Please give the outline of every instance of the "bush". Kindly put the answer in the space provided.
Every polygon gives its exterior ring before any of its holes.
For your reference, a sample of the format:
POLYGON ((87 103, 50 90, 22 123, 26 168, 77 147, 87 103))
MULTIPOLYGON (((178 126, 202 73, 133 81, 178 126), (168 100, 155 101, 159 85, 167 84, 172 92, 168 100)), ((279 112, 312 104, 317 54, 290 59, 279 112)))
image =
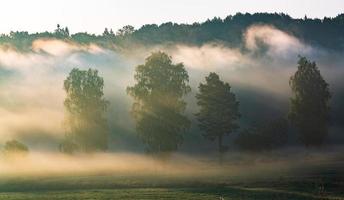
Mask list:
POLYGON ((29 151, 28 147, 24 144, 16 140, 9 140, 11 141, 7 141, 5 144, 3 151, 6 154, 27 154, 29 151))

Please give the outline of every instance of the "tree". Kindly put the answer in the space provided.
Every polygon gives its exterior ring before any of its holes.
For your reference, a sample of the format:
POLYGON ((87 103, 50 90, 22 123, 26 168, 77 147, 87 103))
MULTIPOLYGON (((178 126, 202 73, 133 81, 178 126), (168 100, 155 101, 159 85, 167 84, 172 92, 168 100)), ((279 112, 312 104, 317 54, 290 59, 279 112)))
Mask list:
POLYGON ((108 131, 109 133, 107 122, 105 115, 107 109, 108 103, 104 98, 103 90, 104 84, 103 78, 98 75, 98 71, 92 69, 82 70, 74 68, 64 82, 64 89, 66 92, 67 96, 64 102, 66 113, 66 118, 65 122, 66 128, 66 134, 64 142, 60 146, 60 151, 72 153, 77 150, 85 152, 98 151, 105 151, 108 147, 108 131))
POLYGON ((235 142, 240 148, 244 150, 259 151, 276 149, 281 147, 287 143, 288 135, 287 136, 288 130, 288 121, 283 118, 278 118, 268 122, 255 125, 249 128, 242 131, 238 136, 235 141, 235 142))
POLYGON ((134 27, 130 25, 127 25, 122 28, 118 30, 116 35, 119 36, 123 36, 132 35, 130 34, 134 33, 135 29, 134 27))
POLYGON ((16 140, 10 140, 5 143, 4 148, 3 150, 6 155, 13 154, 19 154, 24 155, 28 153, 29 151, 28 147, 24 144, 16 140))
POLYGON ((226 134, 229 134, 239 128, 237 121, 240 117, 239 108, 239 103, 236 99, 235 93, 231 92, 231 88, 229 84, 224 82, 220 80, 219 76, 215 73, 210 73, 206 78, 206 83, 204 84, 200 83, 199 88, 199 93, 196 94, 197 104, 200 108, 200 112, 196 114, 196 116, 199 122, 199 126, 201 130, 205 132, 204 137, 208 139, 213 140, 218 139, 218 151, 221 153, 225 151, 225 147, 223 145, 223 139, 226 134))
POLYGON ((109 36, 110 34, 109 30, 107 29, 109 28, 105 28, 103 34, 101 35, 105 36, 109 36))
POLYGON ((146 60, 145 64, 137 66, 134 78, 137 81, 135 85, 127 88, 128 94, 132 96, 135 101, 132 107, 132 113, 136 123, 136 129, 140 137, 147 147, 147 152, 158 153, 170 152, 176 150, 183 140, 183 134, 189 127, 190 122, 183 114, 186 104, 181 98, 192 90, 188 84, 189 76, 182 63, 172 64, 171 57, 162 52, 154 52, 146 60))
POLYGON ((64 32, 64 33, 68 38, 70 34, 69 31, 68 27, 65 27, 64 32))
POLYGON ((57 27, 54 32, 55 37, 59 38, 60 39, 67 38, 71 35, 69 35, 69 31, 68 27, 62 28, 61 28, 60 24, 57 24, 57 27))
POLYGON ((328 133, 328 127, 327 123, 329 115, 329 109, 330 111, 329 103, 331 96, 328 83, 322 78, 320 71, 317 67, 315 62, 310 62, 304 57, 300 57, 298 64, 298 70, 290 79, 289 85, 290 85, 293 95, 290 100, 290 105, 289 118, 296 127, 298 131, 301 142, 307 146, 318 146, 323 143, 328 133))

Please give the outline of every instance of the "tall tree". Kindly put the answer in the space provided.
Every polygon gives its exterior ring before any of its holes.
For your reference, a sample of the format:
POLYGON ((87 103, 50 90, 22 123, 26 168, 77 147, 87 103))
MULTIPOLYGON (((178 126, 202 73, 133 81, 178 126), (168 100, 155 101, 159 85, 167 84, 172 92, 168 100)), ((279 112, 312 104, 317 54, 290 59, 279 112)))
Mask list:
POLYGON ((196 94, 197 102, 198 106, 200 106, 200 111, 196 115, 199 122, 199 128, 205 132, 204 137, 211 140, 215 140, 217 137, 218 143, 218 151, 221 153, 225 151, 225 147, 223 144, 223 139, 226 134, 229 134, 238 128, 237 120, 240 118, 239 107, 239 103, 236 99, 235 93, 231 92, 231 88, 229 84, 224 82, 220 80, 219 76, 215 73, 211 73, 205 78, 207 83, 199 85, 199 93, 196 94))
POLYGON ((65 123, 67 132, 66 133, 65 141, 61 145, 61 150, 65 152, 72 152, 76 150, 85 152, 98 151, 105 151, 108 147, 108 127, 105 115, 108 103, 104 98, 103 90, 104 84, 103 78, 98 75, 98 71, 90 69, 86 70, 82 70, 74 68, 64 82, 64 88, 67 96, 64 102, 66 113, 66 119, 65 123))
POLYGON ((290 107, 289 118, 298 130, 300 140, 307 146, 317 146, 323 143, 328 133, 328 125, 327 123, 329 115, 329 103, 331 96, 328 83, 322 78, 320 71, 317 67, 315 62, 311 62, 304 57, 300 57, 298 64, 298 69, 295 74, 291 77, 289 82, 293 95, 290 101, 290 107))
POLYGON ((157 153, 170 152, 176 150, 183 140, 183 134, 188 128, 190 123, 186 116, 183 115, 186 105, 182 98, 186 94, 191 90, 188 84, 189 76, 182 63, 173 64, 170 56, 162 52, 154 52, 146 60, 145 64, 136 67, 136 72, 134 77, 136 81, 135 85, 127 88, 127 92, 135 99, 135 101, 132 107, 132 113, 136 122, 136 128, 139 135, 143 142, 146 144, 148 152, 157 153))

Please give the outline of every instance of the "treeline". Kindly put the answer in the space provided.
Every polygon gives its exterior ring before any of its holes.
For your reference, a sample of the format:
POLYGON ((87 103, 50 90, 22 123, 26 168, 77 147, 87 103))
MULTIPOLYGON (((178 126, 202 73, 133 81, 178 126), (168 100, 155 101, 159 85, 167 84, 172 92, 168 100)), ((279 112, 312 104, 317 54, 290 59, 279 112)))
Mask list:
MULTIPOLYGON (((195 115, 198 122, 200 133, 207 139, 217 141, 218 145, 217 150, 223 154, 228 148, 224 141, 224 136, 238 132, 235 143, 242 149, 258 151, 275 149, 284 146, 288 141, 288 127, 292 126, 297 129, 300 142, 308 147, 312 146, 317 147, 322 145, 327 137, 328 131, 329 102, 331 97, 329 86, 322 77, 315 63, 308 60, 304 57, 299 57, 297 70, 289 82, 293 94, 290 100, 290 110, 284 117, 250 127, 242 127, 240 132, 238 121, 241 117, 240 110, 240 101, 233 92, 229 83, 222 81, 220 76, 213 72, 206 77, 204 82, 200 83, 195 97, 199 110, 195 115)), ((127 87, 127 92, 134 100, 131 111, 136 127, 137 134, 145 146, 148 153, 169 153, 177 150, 184 141, 184 137, 190 127, 191 122, 184 112, 187 105, 183 98, 191 91, 189 84, 189 75, 182 63, 173 63, 170 56, 162 52, 155 52, 146 58, 145 63, 136 67, 134 78, 137 83, 127 87)), ((95 69, 81 70, 74 68, 64 82, 64 89, 66 93, 64 104, 66 112, 65 121, 66 134, 64 140, 60 145, 60 151, 68 153, 83 152, 105 151, 108 149, 109 127, 106 117, 107 108, 109 103, 104 97, 103 89, 104 82, 95 69)))
POLYGON ((301 19, 296 19, 292 18, 288 15, 275 13, 271 14, 267 13, 246 14, 238 13, 235 16, 227 16, 225 19, 217 18, 210 19, 202 23, 184 24, 178 24, 170 22, 159 25, 154 24, 144 25, 136 31, 133 26, 128 25, 116 31, 106 28, 102 34, 98 35, 87 33, 81 33, 70 34, 68 27, 61 27, 59 24, 53 32, 45 32, 29 34, 28 32, 12 32, 8 35, 4 34, 0 36, 0 44, 13 46, 20 50, 30 50, 32 42, 37 39, 52 38, 67 40, 82 44, 94 43, 102 47, 115 49, 118 48, 130 48, 130 46, 139 44, 146 45, 180 43, 196 45, 200 45, 210 42, 221 42, 222 44, 229 45, 240 48, 244 48, 243 38, 243 34, 248 27, 255 24, 264 24, 271 25, 296 37, 310 44, 336 50, 344 50, 344 13, 333 18, 313 19, 305 17, 301 19))
MULTIPOLYGON (((229 83, 224 82, 218 74, 211 72, 199 86, 195 96, 199 110, 195 115, 199 129, 199 133, 206 139, 217 142, 217 149, 221 154, 229 150, 224 138, 230 134, 236 134, 234 144, 243 150, 256 151, 264 151, 280 148, 287 144, 291 126, 296 129, 300 143, 308 147, 319 147, 323 145, 328 134, 328 127, 331 95, 328 84, 323 78, 315 62, 311 62, 304 57, 299 57, 297 70, 290 78, 289 84, 292 90, 289 112, 279 118, 246 127, 239 127, 240 111, 240 101, 233 91, 229 83)), ((135 84, 127 87, 127 92, 134 100, 131 111, 132 116, 135 122, 137 135, 145 146, 146 151, 154 154, 168 153, 177 151, 184 141, 184 137, 191 125, 191 120, 184 114, 187 104, 183 99, 191 90, 189 83, 189 75, 182 63, 173 63, 171 57, 163 52, 155 52, 146 58, 145 63, 136 67, 134 76, 135 84)), ((66 153, 107 151, 109 147, 109 121, 106 116, 109 103, 103 96, 104 80, 95 69, 81 70, 74 67, 62 85, 67 96, 64 101, 65 114, 64 127, 66 131, 65 136, 59 147, 60 151, 66 153)), ((2 152, 7 155, 14 153, 24 155, 29 151, 28 147, 24 144, 15 140, 7 141, 2 152)))

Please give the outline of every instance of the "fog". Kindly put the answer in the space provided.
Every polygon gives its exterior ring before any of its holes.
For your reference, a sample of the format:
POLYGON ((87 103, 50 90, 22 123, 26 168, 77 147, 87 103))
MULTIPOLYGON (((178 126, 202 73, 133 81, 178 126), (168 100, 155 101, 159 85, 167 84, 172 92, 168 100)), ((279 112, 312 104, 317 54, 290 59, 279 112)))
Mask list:
POLYGON ((0 186, 4 186, 5 190, 11 190, 11 186, 15 189, 24 190, 34 183, 36 189, 52 188, 57 189, 67 188, 71 189, 88 187, 126 187, 163 185, 200 184, 213 184, 230 183, 235 184, 264 181, 279 181, 293 177, 304 176, 315 176, 319 173, 327 172, 330 168, 332 173, 343 174, 342 163, 342 148, 338 147, 320 151, 311 150, 307 151, 293 148, 276 152, 256 153, 230 152, 224 156, 224 160, 220 165, 217 154, 211 154, 200 156, 175 153, 158 158, 142 154, 124 152, 120 153, 101 153, 68 155, 59 153, 31 152, 27 155, 21 155, 1 156, 0 161, 0 186))
POLYGON ((65 97, 63 89, 63 82, 72 68, 77 67, 82 69, 93 68, 98 69, 105 82, 105 98, 109 100, 108 120, 111 130, 110 151, 117 150, 125 151, 132 149, 142 151, 142 145, 136 136, 134 125, 129 113, 132 100, 126 93, 126 87, 134 83, 133 77, 135 66, 144 63, 144 59, 153 51, 162 50, 171 55, 174 62, 183 62, 188 72, 192 89, 192 93, 186 97, 188 104, 187 115, 192 116, 197 110, 194 97, 198 85, 208 73, 214 71, 220 74, 221 78, 230 83, 241 102, 241 109, 244 120, 253 121, 260 117, 258 111, 263 110, 260 114, 268 118, 272 113, 276 115, 286 115, 290 93, 288 82, 291 75, 296 71, 298 55, 306 56, 317 63, 325 79, 329 82, 333 96, 334 108, 341 107, 337 100, 342 92, 343 63, 342 52, 334 52, 304 43, 297 38, 271 26, 261 25, 255 25, 248 28, 243 35, 245 42, 242 48, 233 48, 217 43, 211 43, 200 46, 190 46, 182 44, 166 45, 147 47, 140 46, 126 51, 118 51, 102 48, 94 44, 82 45, 55 39, 37 40, 32 43, 31 51, 25 52, 6 46, 0 47, 0 122, 1 144, 10 139, 18 139, 28 144, 30 149, 46 152, 57 152, 57 145, 64 135, 64 130, 62 124, 64 116, 63 101, 65 97))

